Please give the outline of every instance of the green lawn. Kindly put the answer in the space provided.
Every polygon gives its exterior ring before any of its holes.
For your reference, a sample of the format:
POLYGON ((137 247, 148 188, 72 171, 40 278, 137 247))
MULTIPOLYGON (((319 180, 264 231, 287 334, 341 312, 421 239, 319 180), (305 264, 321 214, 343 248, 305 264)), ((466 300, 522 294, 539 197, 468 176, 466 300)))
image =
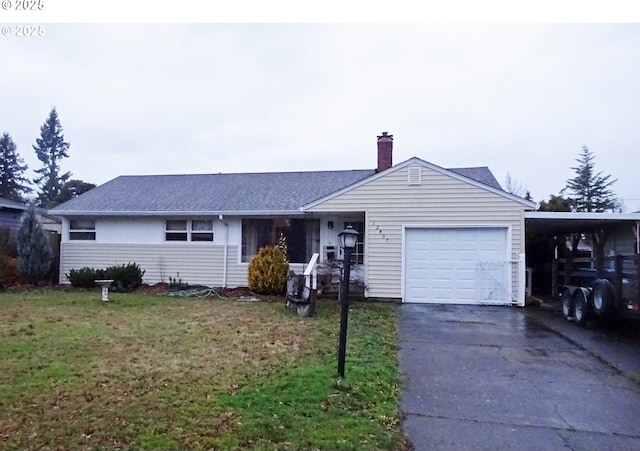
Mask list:
POLYGON ((397 350, 395 310, 392 305, 355 304, 350 314, 345 380, 338 379, 336 353, 340 314, 335 301, 321 300, 316 317, 300 319, 280 302, 245 302, 210 298, 189 299, 137 294, 109 294, 113 302, 99 302, 99 292, 42 290, 0 294, 0 449, 70 449, 77 450, 110 449, 213 449, 318 450, 403 449, 406 445, 399 428, 397 350))

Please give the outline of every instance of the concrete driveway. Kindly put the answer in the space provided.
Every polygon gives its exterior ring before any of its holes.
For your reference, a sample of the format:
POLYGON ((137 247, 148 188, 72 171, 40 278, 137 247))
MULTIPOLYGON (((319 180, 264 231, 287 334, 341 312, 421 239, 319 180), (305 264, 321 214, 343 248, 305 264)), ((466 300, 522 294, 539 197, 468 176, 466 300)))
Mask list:
MULTIPOLYGON (((571 338, 572 330, 579 335, 585 332, 573 324, 559 322, 556 328, 551 322, 564 320, 551 312, 533 312, 517 308, 482 306, 454 306, 405 304, 399 309, 399 330, 401 345, 399 359, 403 385, 401 408, 404 413, 403 430, 416 450, 640 450, 640 384, 633 374, 613 366, 578 340, 571 338)), ((634 358, 640 369, 640 347, 629 346, 614 358, 634 358)), ((606 342, 599 351, 607 355, 606 342)))

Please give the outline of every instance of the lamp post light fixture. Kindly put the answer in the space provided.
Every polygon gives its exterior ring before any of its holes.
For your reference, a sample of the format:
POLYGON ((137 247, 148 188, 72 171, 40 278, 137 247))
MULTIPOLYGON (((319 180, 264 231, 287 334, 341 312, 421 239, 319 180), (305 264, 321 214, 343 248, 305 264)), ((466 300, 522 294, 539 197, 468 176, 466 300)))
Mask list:
POLYGON ((351 258, 352 252, 355 247, 359 233, 350 226, 347 226, 345 230, 338 234, 341 245, 344 249, 343 270, 343 274, 340 297, 341 299, 341 318, 339 339, 338 360, 338 373, 339 377, 344 378, 345 360, 347 332, 349 301, 349 286, 350 276, 351 258))

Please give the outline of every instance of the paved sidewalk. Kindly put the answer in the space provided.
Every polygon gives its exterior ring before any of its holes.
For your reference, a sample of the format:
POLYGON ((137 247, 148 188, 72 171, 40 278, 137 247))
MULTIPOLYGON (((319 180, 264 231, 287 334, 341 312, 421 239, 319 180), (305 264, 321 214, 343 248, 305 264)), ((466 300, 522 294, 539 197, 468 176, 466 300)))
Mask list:
POLYGON ((640 450, 640 385, 579 344, 583 331, 576 332, 577 338, 567 337, 555 331, 554 327, 560 328, 552 312, 541 311, 532 313, 518 308, 482 306, 451 306, 403 304, 399 311, 399 329, 401 345, 399 356, 403 385, 401 408, 405 415, 403 430, 416 450, 640 450))

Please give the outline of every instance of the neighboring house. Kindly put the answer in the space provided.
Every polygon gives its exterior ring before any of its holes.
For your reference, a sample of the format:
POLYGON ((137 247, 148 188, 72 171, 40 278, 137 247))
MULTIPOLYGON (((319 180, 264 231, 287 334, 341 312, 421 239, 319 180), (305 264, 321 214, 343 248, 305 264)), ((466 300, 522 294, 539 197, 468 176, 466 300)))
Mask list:
POLYGON ((247 286, 247 264, 262 245, 276 242, 281 234, 286 237, 292 269, 299 273, 313 253, 318 251, 322 263, 341 256, 338 234, 349 224, 362 234, 354 255, 366 286, 366 295, 371 298, 401 299, 405 302, 471 303, 510 304, 522 297, 517 262, 524 253, 524 211, 534 209, 536 204, 503 191, 487 167, 445 169, 415 157, 392 166, 392 135, 378 136, 378 169, 364 170, 231 174, 132 176, 121 176, 55 208, 50 212, 62 218, 62 237, 60 283, 69 283, 65 276, 73 268, 98 267, 135 262, 146 271, 144 278, 145 283, 168 282, 170 277, 178 277, 187 283, 229 287, 247 286))
POLYGON ((14 201, 3 198, 0 198, 0 227, 5 227, 13 231, 18 230, 20 223, 20 218, 22 214, 26 209, 25 205, 14 201))
MULTIPOLYGON (((6 227, 13 231, 17 231, 20 225, 21 217, 23 213, 28 209, 27 205, 3 198, 0 198, 0 227, 6 227)), ((51 215, 44 209, 36 208, 38 219, 45 230, 59 234, 61 233, 61 222, 59 218, 51 215)))

